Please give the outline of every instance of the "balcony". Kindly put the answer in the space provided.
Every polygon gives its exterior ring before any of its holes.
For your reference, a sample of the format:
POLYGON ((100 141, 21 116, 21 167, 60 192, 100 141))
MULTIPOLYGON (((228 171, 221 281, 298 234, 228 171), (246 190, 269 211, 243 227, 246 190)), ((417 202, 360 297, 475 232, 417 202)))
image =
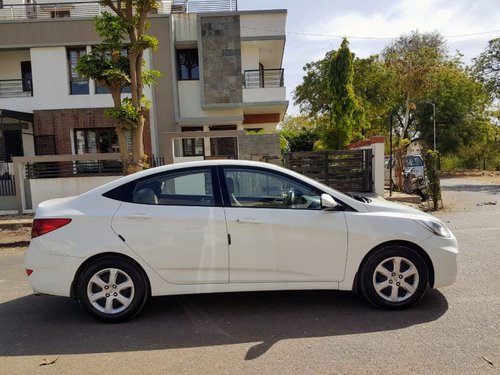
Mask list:
MULTIPOLYGON (((44 2, 40 0, 34 1, 30 4, 4 4, 0 11, 0 20, 50 19, 63 18, 92 18, 100 14, 105 11, 113 13, 111 9, 102 5, 97 1, 63 2, 44 2)), ((237 11, 237 0, 163 0, 158 2, 158 9, 154 13, 164 14, 177 13, 190 13, 213 12, 237 11)))
POLYGON ((244 88, 248 89, 261 88, 271 88, 284 87, 284 69, 280 68, 281 69, 270 69, 248 70, 244 70, 244 88))
POLYGON ((7 80, 0 80, 0 98, 10 98, 29 97, 33 96, 33 88, 31 79, 11 79, 7 80))

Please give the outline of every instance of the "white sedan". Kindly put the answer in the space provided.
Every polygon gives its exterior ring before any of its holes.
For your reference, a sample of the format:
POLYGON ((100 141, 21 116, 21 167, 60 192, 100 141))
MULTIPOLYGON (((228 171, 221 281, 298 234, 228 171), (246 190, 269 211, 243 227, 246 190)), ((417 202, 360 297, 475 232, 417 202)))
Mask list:
POLYGON ((413 209, 377 198, 372 199, 346 195, 292 171, 264 163, 220 160, 176 164, 151 169, 121 178, 76 197, 46 201, 37 208, 32 230, 32 240, 25 258, 27 278, 36 293, 73 297, 94 317, 107 322, 123 321, 136 315, 151 296, 219 292, 315 289, 349 290, 358 291, 377 307, 397 309, 412 305, 422 297, 428 287, 442 287, 454 283, 457 272, 457 242, 450 230, 437 218, 413 209))

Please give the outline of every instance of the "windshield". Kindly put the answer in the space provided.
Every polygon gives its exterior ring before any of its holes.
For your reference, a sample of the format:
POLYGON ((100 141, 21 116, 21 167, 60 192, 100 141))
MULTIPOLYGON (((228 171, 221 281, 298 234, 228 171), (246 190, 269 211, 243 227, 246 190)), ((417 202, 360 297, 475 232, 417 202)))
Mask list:
POLYGON ((405 167, 412 167, 423 166, 423 161, 421 157, 419 156, 417 156, 407 155, 404 160, 404 163, 405 167))

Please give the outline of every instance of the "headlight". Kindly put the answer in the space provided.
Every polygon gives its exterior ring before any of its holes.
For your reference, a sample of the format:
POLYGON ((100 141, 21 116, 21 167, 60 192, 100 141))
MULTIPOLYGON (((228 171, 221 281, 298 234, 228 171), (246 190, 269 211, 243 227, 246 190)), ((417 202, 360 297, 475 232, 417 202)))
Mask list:
POLYGON ((451 233, 447 227, 442 223, 441 222, 429 219, 421 219, 417 220, 414 220, 428 230, 435 234, 435 235, 448 238, 451 237, 451 233))

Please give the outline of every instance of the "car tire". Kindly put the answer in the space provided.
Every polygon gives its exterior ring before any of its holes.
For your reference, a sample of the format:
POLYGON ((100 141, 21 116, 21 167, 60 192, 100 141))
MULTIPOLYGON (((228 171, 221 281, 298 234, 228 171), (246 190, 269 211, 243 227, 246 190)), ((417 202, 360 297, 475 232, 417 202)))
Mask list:
POLYGON ((127 260, 113 257, 107 257, 96 260, 84 268, 77 281, 76 291, 78 300, 85 311, 96 319, 106 322, 112 323, 126 321, 138 314, 146 302, 149 295, 148 284, 145 276, 138 266, 127 260))
POLYGON ((399 246, 388 246, 380 249, 373 253, 366 261, 360 271, 360 285, 363 296, 371 303, 379 308, 388 309, 401 309, 406 308, 412 305, 422 298, 428 286, 429 276, 427 265, 421 256, 414 250, 408 247, 399 246))

